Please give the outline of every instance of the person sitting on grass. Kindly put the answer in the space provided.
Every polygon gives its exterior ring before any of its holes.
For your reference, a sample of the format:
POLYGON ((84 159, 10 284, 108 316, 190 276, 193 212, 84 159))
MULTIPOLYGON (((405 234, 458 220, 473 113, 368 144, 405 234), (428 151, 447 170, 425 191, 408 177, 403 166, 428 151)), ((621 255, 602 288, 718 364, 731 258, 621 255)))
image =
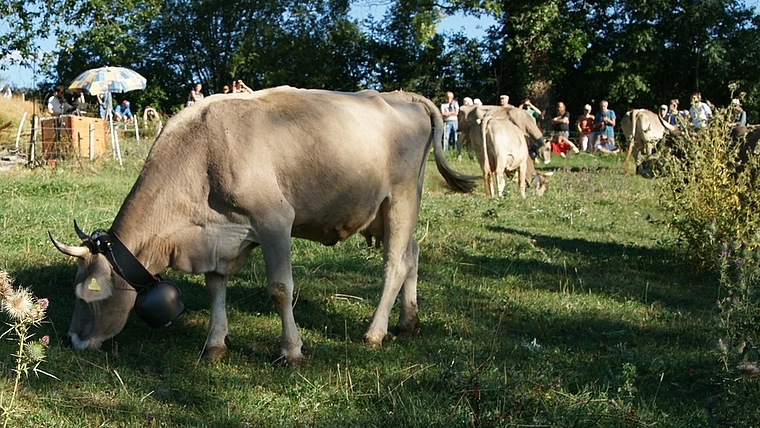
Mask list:
POLYGON ((143 114, 143 122, 147 123, 149 121, 155 120, 159 120, 160 118, 158 112, 153 108, 149 105, 145 107, 143 114))
POLYGON ((562 157, 566 157, 566 154, 572 151, 574 153, 579 153, 578 147, 562 134, 557 132, 551 142, 551 147, 553 153, 562 157))
POLYGON ((114 119, 119 122, 131 123, 133 119, 133 115, 130 109, 130 102, 124 99, 121 104, 117 105, 113 112, 114 114, 114 119))
POLYGON ((616 115, 614 111, 608 108, 608 101, 602 100, 600 103, 600 110, 596 113, 594 122, 595 134, 595 151, 610 154, 615 154, 620 151, 614 142, 614 128, 616 124, 616 115))

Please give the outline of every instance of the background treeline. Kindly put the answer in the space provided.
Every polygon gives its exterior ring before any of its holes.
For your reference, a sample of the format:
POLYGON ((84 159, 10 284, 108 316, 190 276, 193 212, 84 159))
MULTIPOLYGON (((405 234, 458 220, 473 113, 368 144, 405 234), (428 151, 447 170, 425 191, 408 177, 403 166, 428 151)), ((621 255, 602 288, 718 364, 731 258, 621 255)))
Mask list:
POLYGON ((0 56, 14 50, 27 54, 35 50, 34 38, 51 31, 58 39, 58 56, 50 62, 43 92, 56 83, 68 83, 83 70, 105 64, 131 67, 148 78, 148 89, 128 94, 138 106, 150 104, 168 113, 181 109, 193 82, 203 82, 205 92, 218 92, 237 77, 255 89, 281 85, 351 91, 365 88, 414 91, 439 101, 446 90, 453 90, 460 100, 465 96, 478 97, 488 104, 495 104, 499 93, 510 94, 514 103, 531 96, 535 104, 553 114, 555 101, 564 100, 573 115, 581 113, 582 105, 607 99, 619 113, 630 107, 655 108, 675 97, 682 101, 681 108, 687 107, 689 95, 696 90, 716 105, 727 105, 730 99, 729 83, 737 83, 751 122, 757 122, 760 105, 760 15, 740 0, 445 0, 391 0, 387 2, 336 0, 118 0, 11 0, 0 5, 10 30, 0 37, 0 56), (436 27, 444 16, 455 13, 493 17, 496 22, 481 38, 465 32, 439 34, 436 27), (384 15, 358 21, 351 7, 386 6, 384 15))

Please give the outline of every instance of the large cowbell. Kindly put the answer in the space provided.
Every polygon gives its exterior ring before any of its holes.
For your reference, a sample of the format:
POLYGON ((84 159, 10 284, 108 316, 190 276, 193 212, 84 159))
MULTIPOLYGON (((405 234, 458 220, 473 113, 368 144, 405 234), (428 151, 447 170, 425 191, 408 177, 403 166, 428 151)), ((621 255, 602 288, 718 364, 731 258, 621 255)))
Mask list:
POLYGON ((162 280, 155 284, 138 292, 134 308, 137 315, 151 327, 156 328, 164 326, 170 323, 186 309, 181 299, 181 294, 179 289, 173 282, 162 280))

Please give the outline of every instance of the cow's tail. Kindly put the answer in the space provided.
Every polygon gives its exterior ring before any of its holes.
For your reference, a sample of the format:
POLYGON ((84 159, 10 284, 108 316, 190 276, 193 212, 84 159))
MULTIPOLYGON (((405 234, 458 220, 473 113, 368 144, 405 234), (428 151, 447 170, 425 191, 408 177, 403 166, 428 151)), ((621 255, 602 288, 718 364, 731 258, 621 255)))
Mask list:
POLYGON ((492 173, 491 168, 491 164, 489 159, 487 138, 488 134, 488 125, 490 121, 493 116, 488 112, 483 118, 479 120, 482 140, 483 148, 484 161, 482 167, 484 175, 492 173))
POLYGON ((624 163, 624 170, 627 174, 629 171, 629 163, 633 148, 634 148, 636 137, 636 129, 637 123, 638 110, 631 110, 629 113, 631 121, 631 131, 629 135, 624 135, 628 143, 628 147, 624 163))
MULTIPOLYGON (((433 131, 431 136, 434 149, 434 156, 437 169, 449 186, 455 191, 463 193, 467 193, 472 192, 476 185, 476 181, 479 177, 462 174, 453 170, 448 164, 445 158, 442 145, 444 130, 444 124, 442 116, 437 106, 426 98, 419 96, 413 96, 413 100, 417 102, 421 102, 426 105, 433 127, 433 131)), ((427 147, 429 148, 430 140, 427 147)))

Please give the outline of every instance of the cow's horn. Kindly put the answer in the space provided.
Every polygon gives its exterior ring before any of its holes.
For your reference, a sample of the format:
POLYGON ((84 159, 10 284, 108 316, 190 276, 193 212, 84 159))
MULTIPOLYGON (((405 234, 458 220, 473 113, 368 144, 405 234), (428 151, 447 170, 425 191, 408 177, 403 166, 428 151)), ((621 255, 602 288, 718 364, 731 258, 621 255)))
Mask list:
POLYGON ((74 222, 74 227, 77 234, 82 241, 89 240, 90 238, 90 236, 83 232, 79 227, 75 219, 74 222))
POLYGON ((671 124, 664 120, 664 118, 659 114, 657 114, 658 119, 668 132, 674 135, 679 135, 680 133, 680 129, 676 126, 671 125, 671 124))
POLYGON ((60 243, 52 234, 49 230, 48 232, 49 236, 52 242, 57 249, 61 252, 67 255, 75 257, 82 258, 91 251, 87 247, 83 246, 71 246, 60 243))

